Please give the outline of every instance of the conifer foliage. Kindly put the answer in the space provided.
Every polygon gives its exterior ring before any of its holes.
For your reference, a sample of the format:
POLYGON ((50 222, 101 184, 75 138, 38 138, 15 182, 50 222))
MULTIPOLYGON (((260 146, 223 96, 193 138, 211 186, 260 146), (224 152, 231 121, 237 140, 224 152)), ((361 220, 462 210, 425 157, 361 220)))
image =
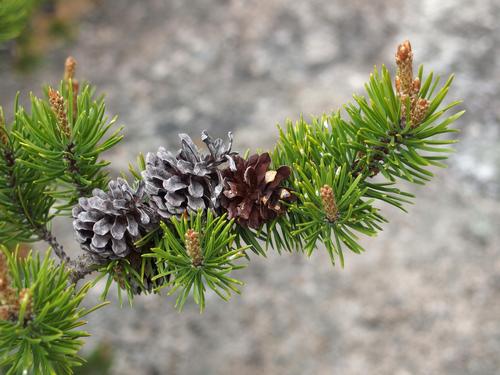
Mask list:
POLYGON ((72 373, 71 368, 82 361, 76 356, 85 332, 74 330, 89 311, 78 306, 92 284, 77 285, 82 278, 95 272, 107 280, 103 299, 115 281, 120 298, 123 291, 130 301, 138 293, 163 293, 176 295, 175 307, 182 308, 191 298, 203 311, 209 289, 226 301, 234 293, 240 293, 241 282, 235 278, 234 272, 244 267, 252 252, 263 255, 271 248, 277 251, 298 251, 310 256, 315 250, 325 248, 333 264, 344 265, 344 251, 361 252, 360 235, 375 236, 386 221, 379 208, 382 201, 403 210, 414 197, 397 186, 400 179, 423 185, 433 177, 430 167, 442 167, 453 141, 441 135, 456 131, 449 127, 464 112, 450 112, 459 102, 443 103, 454 77, 440 85, 440 78, 432 73, 425 75, 422 67, 413 72, 413 50, 406 40, 396 50, 397 71, 394 81, 386 67, 373 71, 365 87, 367 96, 354 96, 354 101, 345 106, 345 116, 340 111, 287 123, 279 129, 279 140, 274 150, 250 156, 233 151, 231 133, 227 142, 203 132, 201 138, 206 150, 202 151, 188 135, 180 134, 181 146, 177 152, 163 148, 138 158, 136 165, 116 180, 110 180, 102 154, 121 141, 121 128, 114 129, 115 118, 107 119, 103 98, 95 96, 93 87, 75 79, 76 61, 70 57, 66 62, 64 77, 58 88, 46 87, 43 97, 32 96, 29 110, 15 103, 13 120, 8 124, 0 110, 0 242, 5 245, 0 265, 0 363, 11 374, 27 369, 35 373, 72 373), (57 216, 72 216, 76 242, 81 250, 78 257, 71 259, 51 233, 52 219, 57 216), (45 240, 61 262, 57 266, 47 253, 43 260, 30 254, 26 259, 7 249, 13 244, 45 240))

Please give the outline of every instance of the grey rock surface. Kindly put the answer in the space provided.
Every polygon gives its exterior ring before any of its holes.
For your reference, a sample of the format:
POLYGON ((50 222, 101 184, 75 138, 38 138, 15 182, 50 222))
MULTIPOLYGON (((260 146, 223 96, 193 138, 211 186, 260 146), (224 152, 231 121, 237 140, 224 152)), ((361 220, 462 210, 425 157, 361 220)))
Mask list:
MULTIPOLYGON (((456 81, 449 98, 463 98, 466 115, 458 122, 460 142, 447 170, 437 170, 435 180, 425 187, 404 186, 418 196, 408 215, 391 208, 383 208, 391 222, 377 238, 365 240, 366 254, 347 256, 345 269, 331 267, 326 253, 320 249, 309 260, 299 255, 272 255, 267 259, 254 257, 248 268, 239 274, 246 284, 241 295, 224 304, 210 294, 206 313, 200 315, 194 304, 188 304, 182 314, 175 312, 171 297, 137 297, 134 309, 113 304, 90 317, 88 328, 93 335, 86 350, 103 340, 111 343, 116 357, 112 374, 458 374, 496 374, 500 372, 500 105, 500 3, 496 0, 382 0, 364 1, 316 0, 299 2, 288 0, 179 0, 103 1, 81 24, 78 40, 70 46, 62 46, 49 54, 42 68, 26 77, 14 74, 5 56, 0 56, 0 101, 7 107, 15 91, 39 90, 40 83, 57 81, 65 55, 72 54, 79 62, 78 73, 106 92, 109 114, 118 114, 126 127, 126 140, 109 157, 118 171, 139 152, 155 151, 159 145, 178 148, 178 131, 197 136, 203 128, 220 137, 233 129, 236 150, 272 147, 277 137, 275 124, 289 118, 335 110, 355 92, 360 93, 374 64, 392 65, 395 46, 404 39, 411 39, 417 61, 441 74, 456 73, 456 81)), ((73 244, 70 223, 61 223, 59 234, 67 246, 73 244)), ((87 302, 92 305, 100 292, 97 287, 87 302)))

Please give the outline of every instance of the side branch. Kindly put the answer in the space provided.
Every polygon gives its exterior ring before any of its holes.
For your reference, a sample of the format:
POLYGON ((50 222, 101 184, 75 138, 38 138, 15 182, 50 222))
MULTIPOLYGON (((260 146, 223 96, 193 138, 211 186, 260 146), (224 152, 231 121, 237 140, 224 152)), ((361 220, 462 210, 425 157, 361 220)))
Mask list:
POLYGON ((63 247, 57 240, 50 230, 49 231, 46 227, 40 226, 37 231, 40 238, 41 239, 49 244, 58 258, 59 258, 61 262, 70 263, 71 259, 69 257, 65 252, 63 247))
POLYGON ((67 267, 70 271, 70 281, 75 284, 89 274, 97 270, 99 265, 93 260, 89 254, 82 254, 75 259, 68 262, 67 267))
POLYGON ((370 152, 371 156, 359 151, 356 158, 351 165, 351 169, 353 172, 353 176, 356 177, 362 173, 365 177, 375 177, 380 171, 380 164, 383 163, 385 158, 390 152, 389 144, 391 141, 391 137, 394 137, 394 148, 398 148, 401 144, 401 135, 394 132, 390 132, 387 137, 379 140, 384 146, 372 146, 367 148, 367 153, 370 152), (364 159, 365 155, 367 159, 364 159))

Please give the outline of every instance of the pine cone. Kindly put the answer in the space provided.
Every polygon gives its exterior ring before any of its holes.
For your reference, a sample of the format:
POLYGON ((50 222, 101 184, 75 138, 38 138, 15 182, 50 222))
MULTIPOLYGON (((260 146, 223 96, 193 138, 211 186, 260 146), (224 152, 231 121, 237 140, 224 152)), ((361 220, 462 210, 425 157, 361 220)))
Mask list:
POLYGON ((202 209, 219 207, 219 197, 223 188, 223 183, 220 171, 217 167, 226 162, 229 163, 230 168, 235 169, 233 158, 235 154, 231 152, 232 142, 232 134, 228 133, 229 141, 226 147, 221 139, 212 140, 204 130, 201 139, 207 146, 210 154, 202 154, 187 134, 179 134, 183 146, 175 156, 171 153, 160 147, 157 153, 148 153, 146 160, 146 170, 141 173, 146 184, 146 191, 150 198, 150 204, 162 218, 181 215, 186 211, 196 211, 202 209))
POLYGON ((144 183, 140 184, 137 191, 133 191, 125 180, 119 178, 115 181, 109 182, 109 192, 105 192, 99 189, 94 189, 92 198, 79 198, 79 204, 73 208, 74 226, 77 241, 81 244, 83 249, 91 253, 96 260, 119 259, 127 256, 135 248, 133 244, 155 221, 155 211, 144 203, 144 183))
POLYGON ((260 155, 254 154, 247 161, 238 156, 235 156, 236 170, 227 169, 223 170, 224 188, 221 204, 227 211, 230 219, 235 218, 238 223, 244 227, 258 229, 265 223, 275 218, 286 211, 286 207, 282 202, 292 202, 296 200, 296 196, 280 184, 290 176, 290 169, 287 165, 279 167, 276 171, 268 169, 272 160, 267 152, 260 155))

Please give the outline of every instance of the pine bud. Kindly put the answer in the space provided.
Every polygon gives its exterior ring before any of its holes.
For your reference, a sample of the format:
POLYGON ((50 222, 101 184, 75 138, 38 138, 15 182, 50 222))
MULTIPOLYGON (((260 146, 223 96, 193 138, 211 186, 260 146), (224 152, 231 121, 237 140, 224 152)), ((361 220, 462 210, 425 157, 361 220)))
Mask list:
POLYGON ((338 218, 338 210, 333 190, 330 186, 325 184, 320 190, 320 194, 323 206, 327 219, 331 222, 335 222, 338 218))
POLYGON ((58 91, 51 88, 49 88, 48 94, 51 107, 52 110, 55 114, 57 118, 57 122, 59 126, 60 131, 68 138, 69 138, 71 134, 66 113, 64 99, 58 91))
POLYGON ((68 56, 65 62, 64 79, 66 81, 72 80, 74 79, 77 62, 76 61, 72 56, 68 56))
POLYGON ((411 124, 412 128, 414 128, 418 126, 424 119, 427 113, 429 105, 430 104, 428 100, 423 98, 418 98, 413 108, 412 107, 411 118, 411 124))
POLYGON ((395 84, 396 92, 399 94, 401 90, 401 81, 398 75, 396 75, 395 80, 395 84))
POLYGON ((185 234, 185 242, 186 250, 188 254, 192 259, 192 263, 195 267, 199 267, 203 261, 203 256, 201 250, 199 238, 199 233, 189 228, 185 234))
POLYGON ((413 95, 417 95, 419 92, 421 84, 420 80, 417 76, 413 81, 412 86, 412 93, 413 95))
POLYGON ((398 92, 401 94, 411 95, 413 86, 413 55, 410 42, 407 40, 398 46, 396 54, 396 63, 398 68, 397 75, 399 78, 399 84, 397 84, 399 87, 398 92))
POLYGON ((68 56, 65 62, 64 80, 67 84, 69 90, 71 88, 73 96, 73 101, 72 105, 74 118, 76 118, 77 112, 77 98, 79 90, 79 83, 75 76, 76 67, 77 63, 75 59, 71 56, 68 56), (71 87, 69 86, 71 81, 71 87))

